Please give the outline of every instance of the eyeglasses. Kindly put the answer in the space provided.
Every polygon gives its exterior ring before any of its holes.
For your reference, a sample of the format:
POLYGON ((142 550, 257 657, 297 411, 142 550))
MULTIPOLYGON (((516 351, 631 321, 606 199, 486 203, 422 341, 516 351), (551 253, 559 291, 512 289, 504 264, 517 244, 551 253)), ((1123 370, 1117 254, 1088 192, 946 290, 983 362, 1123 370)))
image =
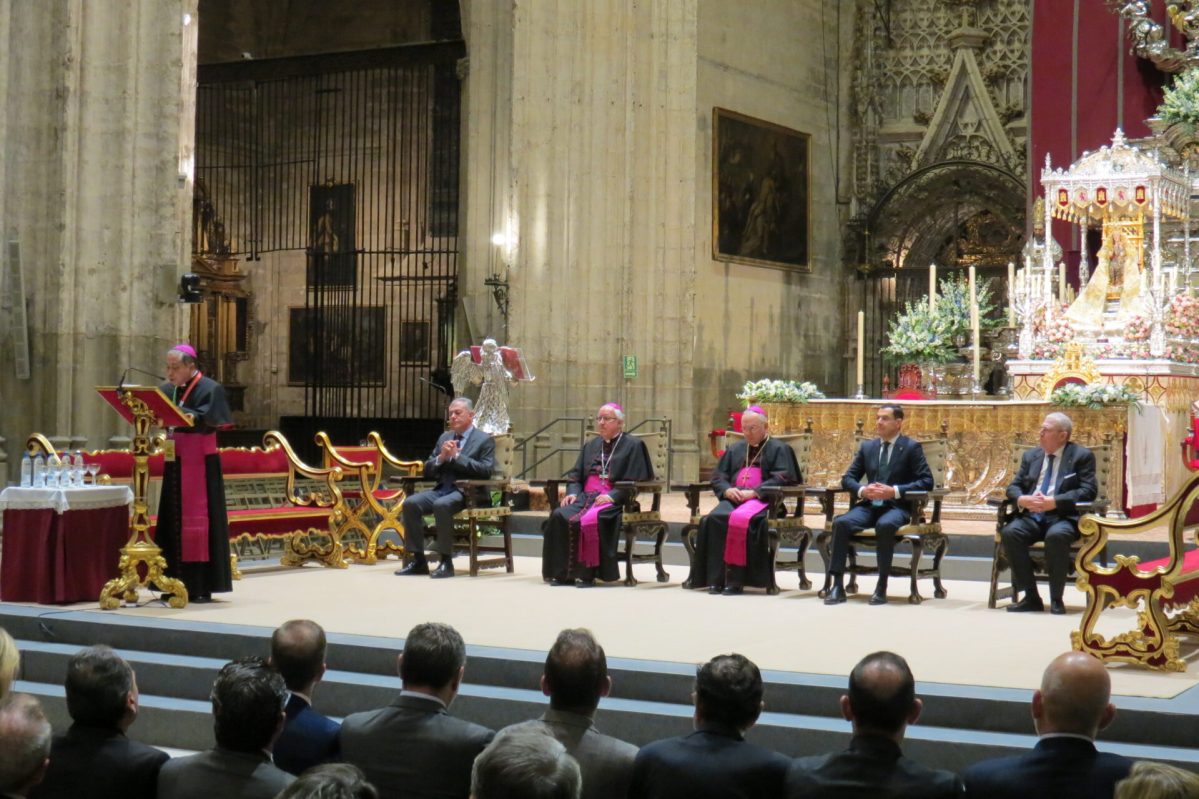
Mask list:
POLYGON ((609 416, 596 416, 596 423, 603 422, 609 422, 619 420, 615 417, 609 416))

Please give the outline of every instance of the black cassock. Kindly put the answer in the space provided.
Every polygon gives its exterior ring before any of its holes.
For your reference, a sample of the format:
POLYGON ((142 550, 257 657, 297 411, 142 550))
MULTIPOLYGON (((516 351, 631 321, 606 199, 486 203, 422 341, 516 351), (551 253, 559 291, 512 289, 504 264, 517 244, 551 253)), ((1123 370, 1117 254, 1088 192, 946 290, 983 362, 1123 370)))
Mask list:
MULTIPOLYGON (((203 456, 208 512, 208 561, 182 561, 182 509, 188 498, 182 487, 180 463, 178 459, 165 463, 155 538, 167 563, 166 575, 182 580, 191 598, 232 591, 232 579, 226 502, 219 453, 203 456)), ((209 435, 215 437, 217 428, 233 422, 223 386, 215 380, 197 373, 195 387, 188 393, 188 385, 177 388, 167 382, 159 388, 187 413, 193 413, 195 424, 192 428, 176 428, 173 437, 209 435)))
MULTIPOLYGON (((725 451, 712 475, 713 492, 721 502, 701 520, 689 579, 692 588, 726 584, 724 554, 729 518, 736 506, 724 497, 725 491, 734 486, 740 470, 746 466, 748 453, 750 462, 757 456, 756 464, 762 469, 762 486, 779 486, 800 484, 803 478, 793 450, 788 444, 769 437, 763 443, 760 458, 756 453, 749 453, 749 444, 743 440, 735 442, 725 451)), ((743 585, 761 587, 769 586, 771 563, 766 532, 767 511, 763 510, 752 519, 747 532, 746 570, 743 585)))
POLYGON ((610 445, 611 452, 605 452, 603 439, 597 436, 585 444, 573 468, 566 476, 568 483, 565 494, 576 496, 574 503, 561 505, 552 512, 545 526, 543 541, 543 578, 549 580, 554 578, 565 579, 572 576, 586 576, 583 565, 577 562, 578 550, 579 522, 571 520, 591 506, 598 492, 584 493, 583 489, 589 475, 600 475, 602 458, 612 458, 607 462, 609 479, 614 486, 608 493, 614 503, 599 512, 600 562, 597 578, 610 582, 619 579, 618 544, 617 534, 622 506, 627 498, 627 490, 615 488, 615 482, 651 480, 654 475, 648 448, 637 436, 623 434, 610 445))

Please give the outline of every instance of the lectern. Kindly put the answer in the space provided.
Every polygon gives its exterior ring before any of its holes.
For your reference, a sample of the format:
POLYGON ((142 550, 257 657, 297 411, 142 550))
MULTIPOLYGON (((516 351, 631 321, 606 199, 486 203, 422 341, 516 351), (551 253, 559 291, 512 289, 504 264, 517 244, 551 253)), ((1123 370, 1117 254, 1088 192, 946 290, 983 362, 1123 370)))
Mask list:
POLYGON ((134 460, 133 481, 134 499, 130 538, 120 551, 119 576, 107 582, 101 591, 99 601, 102 609, 116 609, 123 600, 135 602, 141 587, 155 587, 171 596, 167 603, 174 608, 184 608, 188 601, 187 590, 181 580, 163 575, 167 565, 159 547, 148 537, 149 517, 147 502, 149 475, 148 457, 169 447, 162 433, 151 437, 151 428, 191 427, 193 422, 156 387, 125 385, 116 387, 97 387, 97 392, 135 429, 130 450, 134 460))

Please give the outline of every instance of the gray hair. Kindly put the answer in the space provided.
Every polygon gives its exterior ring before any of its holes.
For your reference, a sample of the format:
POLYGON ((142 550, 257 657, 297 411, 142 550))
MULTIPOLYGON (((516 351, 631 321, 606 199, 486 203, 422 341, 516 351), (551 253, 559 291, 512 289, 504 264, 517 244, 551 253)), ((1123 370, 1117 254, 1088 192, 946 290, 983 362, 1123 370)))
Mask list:
POLYGON ((500 732, 493 740, 474 760, 471 777, 471 796, 475 799, 580 799, 582 787, 582 777, 578 763, 567 751, 564 745, 543 728, 521 725, 500 732))
POLYGON ((617 420, 621 421, 623 423, 625 420, 625 415, 623 409, 613 403, 605 403, 599 407, 601 410, 606 408, 612 411, 617 420))
POLYGON ((473 413, 474 411, 474 405, 472 400, 466 397, 460 396, 452 399, 446 408, 455 404, 460 404, 464 406, 467 411, 473 413))
POLYGON ((181 350, 172 348, 167 352, 167 356, 176 356, 184 365, 194 366, 197 362, 196 358, 189 354, 181 350))
POLYGON ((765 424, 768 424, 768 417, 763 413, 746 409, 748 410, 743 411, 741 417, 743 426, 746 417, 754 417, 760 420, 765 424))
POLYGON ((1073 427, 1072 420, 1065 413, 1059 412, 1051 412, 1045 418, 1046 421, 1051 421, 1055 429, 1066 432, 1068 435, 1072 434, 1073 427))
POLYGON ((0 792, 11 794, 27 788, 38 774, 50 753, 52 730, 36 698, 26 694, 13 694, 0 702, 0 752, 5 753, 0 759, 0 792))

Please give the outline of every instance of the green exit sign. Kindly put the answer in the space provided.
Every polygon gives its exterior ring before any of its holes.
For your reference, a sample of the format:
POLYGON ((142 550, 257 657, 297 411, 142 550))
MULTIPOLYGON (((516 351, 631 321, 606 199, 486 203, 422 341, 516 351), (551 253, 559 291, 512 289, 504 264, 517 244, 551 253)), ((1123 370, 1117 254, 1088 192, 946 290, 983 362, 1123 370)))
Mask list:
POLYGON ((623 372, 624 378, 629 379, 636 378, 638 373, 637 355, 625 355, 623 358, 623 372))

